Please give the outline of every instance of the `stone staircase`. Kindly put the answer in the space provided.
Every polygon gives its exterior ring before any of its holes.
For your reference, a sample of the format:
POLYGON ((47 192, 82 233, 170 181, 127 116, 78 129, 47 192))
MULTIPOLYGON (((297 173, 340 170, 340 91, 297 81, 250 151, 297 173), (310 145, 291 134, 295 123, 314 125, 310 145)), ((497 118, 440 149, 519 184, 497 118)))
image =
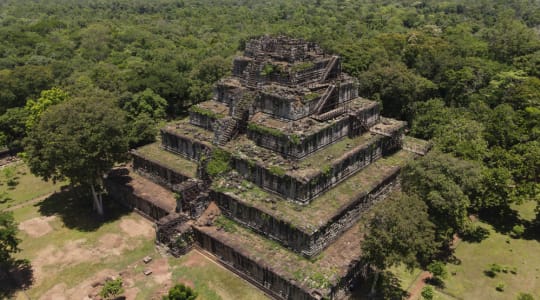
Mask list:
POLYGON ((324 113, 319 115, 314 115, 313 118, 317 120, 322 122, 328 120, 332 119, 341 115, 346 112, 347 112, 347 108, 343 106, 341 106, 337 108, 324 113))
POLYGON ((330 61, 324 71, 321 77, 320 81, 323 82, 327 79, 331 71, 334 67, 337 62, 338 58, 337 56, 332 56, 331 60, 330 61))
POLYGON ((254 59, 248 67, 247 70, 247 78, 246 82, 247 86, 252 87, 256 87, 258 82, 259 73, 260 73, 259 67, 264 61, 264 55, 258 54, 257 54, 254 59))
POLYGON ((215 133, 213 141, 213 144, 222 146, 226 144, 230 140, 231 140, 237 131, 237 120, 232 117, 226 117, 216 121, 217 129, 216 127, 214 131, 215 133))
POLYGON ((322 110, 322 109, 325 105, 330 97, 333 93, 335 89, 335 85, 331 84, 332 85, 329 85, 325 92, 320 99, 317 104, 314 110, 315 114, 320 114, 322 110))

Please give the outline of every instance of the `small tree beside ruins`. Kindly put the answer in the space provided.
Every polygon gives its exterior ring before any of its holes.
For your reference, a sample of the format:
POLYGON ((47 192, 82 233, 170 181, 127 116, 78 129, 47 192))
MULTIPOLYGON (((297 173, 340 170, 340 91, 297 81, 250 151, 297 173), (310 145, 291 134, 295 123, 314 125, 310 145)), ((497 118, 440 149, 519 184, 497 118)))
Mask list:
POLYGON ((127 158, 128 142, 125 132, 125 116, 123 111, 118 108, 110 101, 94 98, 88 99, 75 99, 55 105, 42 114, 38 123, 33 127, 25 141, 26 160, 32 173, 45 179, 55 181, 68 178, 72 184, 78 184, 89 187, 92 193, 94 202, 94 208, 99 215, 103 215, 102 189, 103 183, 103 178, 115 163, 122 162, 127 158))

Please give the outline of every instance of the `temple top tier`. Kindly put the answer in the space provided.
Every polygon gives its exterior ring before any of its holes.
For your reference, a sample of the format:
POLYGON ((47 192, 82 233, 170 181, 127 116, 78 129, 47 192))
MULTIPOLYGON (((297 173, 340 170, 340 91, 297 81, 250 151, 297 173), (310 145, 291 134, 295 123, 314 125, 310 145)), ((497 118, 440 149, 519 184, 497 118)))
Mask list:
POLYGON ((269 57, 276 61, 292 63, 309 60, 310 61, 325 56, 325 55, 321 48, 316 44, 312 42, 307 42, 301 39, 296 39, 283 36, 272 37, 270 36, 263 36, 256 39, 252 39, 246 43, 246 47, 244 53, 245 57, 255 58, 263 56, 264 57, 269 57))
POLYGON ((319 46, 314 43, 305 41, 300 39, 294 39, 282 36, 274 37, 264 36, 259 38, 248 41, 243 56, 238 57, 234 60, 233 75, 239 79, 244 85, 253 88, 266 84, 273 83, 290 86, 312 86, 318 84, 323 84, 332 81, 339 80, 341 76, 341 66, 339 57, 331 55, 325 54, 319 46))

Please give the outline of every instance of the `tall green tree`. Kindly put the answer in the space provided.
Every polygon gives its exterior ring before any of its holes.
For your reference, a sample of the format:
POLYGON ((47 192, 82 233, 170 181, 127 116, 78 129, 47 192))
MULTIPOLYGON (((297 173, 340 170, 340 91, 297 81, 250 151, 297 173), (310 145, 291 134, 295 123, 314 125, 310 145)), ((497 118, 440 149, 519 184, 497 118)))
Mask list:
POLYGON ((19 251, 18 245, 20 241, 17 237, 17 226, 11 212, 7 212, 1 211, 0 214, 0 267, 5 268, 11 262, 13 254, 19 251))
POLYGON ((26 159, 32 173, 45 179, 54 181, 68 178, 72 183, 84 185, 90 187, 93 197, 94 208, 99 215, 103 215, 102 189, 104 176, 114 165, 127 159, 128 142, 125 125, 125 113, 110 101, 97 98, 83 99, 79 98, 58 104, 45 111, 36 125, 31 129, 25 142, 26 159))
MULTIPOLYGON (((368 232, 364 240, 361 245, 363 254, 363 258, 366 263, 374 268, 376 272, 381 272, 388 268, 402 263, 411 269, 422 264, 427 264, 438 249, 438 245, 435 239, 435 225, 429 220, 428 213, 428 208, 425 203, 416 197, 411 197, 403 195, 386 199, 375 208, 368 222, 368 232)), ((376 282, 372 285, 375 286, 376 282)))
POLYGON ((21 107, 15 107, 7 110, 4 114, 0 116, 0 144, 8 147, 9 149, 14 150, 20 149, 22 146, 22 141, 26 134, 26 121, 28 117, 28 111, 21 107))
POLYGON ((428 208, 429 218, 436 226, 437 238, 442 242, 449 242, 454 234, 463 231, 467 226, 468 208, 477 206, 483 191, 483 167, 477 162, 465 161, 437 151, 432 151, 427 155, 408 164, 402 171, 402 185, 405 192, 410 195, 415 195, 425 203, 428 208))
POLYGON ((26 103, 25 108, 28 112, 28 118, 26 121, 26 126, 28 129, 32 128, 46 109, 51 106, 63 102, 69 98, 69 94, 61 89, 56 87, 49 90, 44 90, 40 93, 40 97, 36 100, 29 99, 26 103))

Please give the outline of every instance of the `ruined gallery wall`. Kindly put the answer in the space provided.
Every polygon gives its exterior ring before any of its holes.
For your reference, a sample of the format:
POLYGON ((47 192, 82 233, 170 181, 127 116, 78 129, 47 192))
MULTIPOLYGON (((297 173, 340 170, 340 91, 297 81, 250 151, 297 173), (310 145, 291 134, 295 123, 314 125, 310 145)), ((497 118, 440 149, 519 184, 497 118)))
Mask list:
POLYGON ((302 105, 298 105, 298 103, 295 103, 296 99, 291 99, 272 94, 261 92, 255 103, 255 110, 263 112, 276 117, 285 119, 290 120, 297 120, 302 118, 308 116, 315 106, 317 101, 310 101, 302 105))
POLYGON ((209 149, 210 147, 203 143, 188 137, 182 136, 166 130, 162 129, 161 131, 162 147, 166 150, 179 154, 189 159, 197 161, 199 160, 201 154, 209 149))
POLYGON ((312 134, 303 137, 297 136, 288 136, 282 133, 274 134, 256 129, 258 124, 253 122, 255 130, 248 127, 247 134, 248 138, 252 140, 258 145, 282 154, 290 158, 299 159, 341 139, 346 136, 353 137, 365 133, 367 129, 380 121, 380 109, 378 105, 372 107, 356 111, 350 112, 350 117, 344 117, 337 121, 332 125, 312 134))
POLYGON ((305 250, 310 241, 310 236, 292 225, 269 215, 258 209, 245 204, 233 196, 225 194, 221 192, 211 191, 210 197, 220 208, 222 213, 242 224, 253 229, 258 232, 274 240, 278 241, 285 246, 294 250, 299 253, 305 250))
POLYGON ((145 177, 157 183, 166 187, 171 188, 175 185, 184 182, 190 178, 186 175, 176 172, 156 161, 151 160, 139 155, 135 152, 132 152, 133 164, 133 169, 145 177))
POLYGON ((324 147, 348 135, 349 129, 349 122, 347 118, 343 118, 343 119, 336 122, 336 123, 306 137, 289 137, 283 134, 277 135, 251 130, 248 127, 247 134, 248 138, 254 141, 257 145, 283 154, 288 157, 299 159, 324 147))
POLYGON ((108 193, 108 196, 117 201, 123 205, 131 209, 136 209, 143 214, 150 218, 154 220, 158 220, 165 216, 169 213, 166 209, 158 206, 153 203, 134 194, 132 188, 124 184, 126 183, 115 181, 115 178, 109 178, 104 181, 105 187, 108 193))
POLYGON ((349 79, 351 80, 341 81, 338 87, 338 102, 340 103, 344 103, 349 101, 358 97, 358 84, 355 80, 349 79))
POLYGON ((237 86, 232 86, 227 84, 223 82, 218 82, 216 87, 214 91, 215 99, 219 102, 223 103, 228 106, 230 107, 234 100, 238 100, 241 98, 242 94, 242 88, 237 86))
POLYGON ((249 64, 252 60, 248 58, 244 57, 236 57, 233 62, 233 75, 237 77, 243 77, 244 72, 249 64))
POLYGON ((259 186, 263 188, 279 194, 286 198, 305 203, 324 191, 334 186, 342 180, 375 161, 381 157, 383 152, 383 145, 385 140, 391 138, 383 136, 379 136, 369 144, 363 145, 351 150, 348 154, 335 161, 330 165, 325 166, 321 164, 321 168, 319 173, 311 178, 307 179, 296 178, 285 174, 285 171, 278 168, 267 168, 254 162, 237 157, 233 157, 232 165, 243 177, 259 186))
POLYGON ((268 292, 272 293, 274 297, 282 299, 315 300, 314 296, 310 295, 310 291, 301 288, 295 285, 292 281, 282 277, 268 267, 262 261, 256 262, 247 255, 232 247, 221 242, 197 227, 194 227, 194 233, 195 239, 201 248, 205 249, 219 258, 221 262, 233 268, 243 276, 241 277, 246 277, 260 284, 268 292))
POLYGON ((328 222, 322 226, 312 235, 306 233, 292 225, 274 217, 257 208, 247 205, 233 196, 221 192, 211 191, 210 198, 214 200, 224 214, 242 224, 253 229, 269 238, 277 241, 286 247, 290 248, 299 253, 308 257, 312 257, 316 255, 326 248, 329 244, 335 240, 346 230, 356 223, 362 213, 366 211, 376 201, 382 199, 399 184, 397 177, 399 173, 399 168, 396 168, 377 184, 369 193, 359 194, 352 200, 350 204, 335 215, 328 222))
POLYGON ((216 117, 204 114, 194 111, 190 111, 189 114, 189 120, 190 124, 203 128, 210 131, 213 131, 214 125, 216 121, 216 117))
POLYGON ((383 199, 400 184, 398 178, 400 168, 397 168, 377 184, 369 193, 357 196, 354 202, 337 214, 323 226, 313 235, 310 238, 309 244, 303 252, 304 255, 308 256, 312 256, 316 255, 326 248, 331 243, 337 239, 341 234, 352 226, 355 225, 363 213, 369 209, 375 202, 383 199))

